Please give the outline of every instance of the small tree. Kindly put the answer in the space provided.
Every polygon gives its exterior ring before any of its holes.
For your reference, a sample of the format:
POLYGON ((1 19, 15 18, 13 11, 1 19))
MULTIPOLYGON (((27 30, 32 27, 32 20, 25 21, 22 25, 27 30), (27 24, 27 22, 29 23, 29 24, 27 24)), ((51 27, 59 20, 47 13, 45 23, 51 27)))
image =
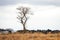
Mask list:
POLYGON ((27 14, 29 14, 29 9, 31 8, 25 7, 20 7, 16 9, 20 10, 19 11, 19 14, 17 18, 21 23, 23 25, 23 29, 25 32, 26 28, 26 23, 28 19, 27 14))

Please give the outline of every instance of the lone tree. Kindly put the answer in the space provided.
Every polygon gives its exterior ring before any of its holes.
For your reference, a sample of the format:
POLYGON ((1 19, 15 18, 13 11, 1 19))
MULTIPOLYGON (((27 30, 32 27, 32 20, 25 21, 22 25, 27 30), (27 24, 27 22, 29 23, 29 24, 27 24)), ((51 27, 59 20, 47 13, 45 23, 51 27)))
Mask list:
POLYGON ((18 12, 19 14, 17 18, 21 23, 23 25, 23 29, 25 32, 26 28, 26 23, 28 19, 27 14, 31 13, 30 12, 29 10, 31 9, 27 7, 18 7, 20 8, 16 8, 20 11, 18 12))

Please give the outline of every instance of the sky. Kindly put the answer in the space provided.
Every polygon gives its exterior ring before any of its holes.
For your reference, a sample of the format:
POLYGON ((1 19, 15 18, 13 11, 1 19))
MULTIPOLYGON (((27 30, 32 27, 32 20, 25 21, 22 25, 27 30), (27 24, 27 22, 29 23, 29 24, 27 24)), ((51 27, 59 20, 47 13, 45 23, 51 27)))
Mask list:
POLYGON ((39 29, 44 30, 50 29, 53 30, 60 30, 60 0, 0 0, 0 28, 5 28, 3 29, 10 28, 11 28, 15 30, 23 30, 22 24, 18 22, 20 21, 16 18, 18 14, 18 12, 16 8, 21 7, 19 6, 23 6, 31 8, 32 9, 30 9, 33 14, 34 15, 29 14, 29 16, 28 14, 29 18, 26 25, 26 29, 33 30, 41 30, 39 29))

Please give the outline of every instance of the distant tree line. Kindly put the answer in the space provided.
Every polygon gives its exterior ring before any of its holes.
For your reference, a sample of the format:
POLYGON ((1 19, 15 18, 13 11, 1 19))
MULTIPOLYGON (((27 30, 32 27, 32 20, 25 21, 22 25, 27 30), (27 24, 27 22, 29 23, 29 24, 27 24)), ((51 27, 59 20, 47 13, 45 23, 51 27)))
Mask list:
MULTIPOLYGON (((60 33, 60 30, 53 30, 47 29, 49 30, 26 30, 26 32, 35 33, 36 32, 40 32, 46 34, 50 32, 51 33, 60 33)), ((24 33, 24 31, 23 30, 19 30, 16 32, 24 33)))
MULTIPOLYGON (((27 31, 22 30, 18 30, 15 32, 24 33, 30 33, 28 32, 33 33, 37 32, 41 33, 39 32, 46 34, 50 32, 51 33, 60 33, 60 30, 53 30, 47 29, 49 30, 25 30, 27 31)), ((0 29, 0 33, 14 33, 14 30, 12 29, 0 29)))
POLYGON ((12 29, 0 29, 0 33, 11 33, 15 30, 12 29))

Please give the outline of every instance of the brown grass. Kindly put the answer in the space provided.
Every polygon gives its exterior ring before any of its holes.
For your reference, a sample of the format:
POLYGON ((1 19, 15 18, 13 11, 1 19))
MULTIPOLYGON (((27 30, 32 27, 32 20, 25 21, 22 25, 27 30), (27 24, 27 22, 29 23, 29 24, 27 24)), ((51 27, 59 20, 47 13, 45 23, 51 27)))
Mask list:
POLYGON ((36 33, 19 33, 7 34, 2 35, 4 34, 0 34, 0 40, 60 40, 60 33, 56 33, 54 34, 50 33, 46 34, 40 33, 36 32, 38 33, 34 32, 36 33))

